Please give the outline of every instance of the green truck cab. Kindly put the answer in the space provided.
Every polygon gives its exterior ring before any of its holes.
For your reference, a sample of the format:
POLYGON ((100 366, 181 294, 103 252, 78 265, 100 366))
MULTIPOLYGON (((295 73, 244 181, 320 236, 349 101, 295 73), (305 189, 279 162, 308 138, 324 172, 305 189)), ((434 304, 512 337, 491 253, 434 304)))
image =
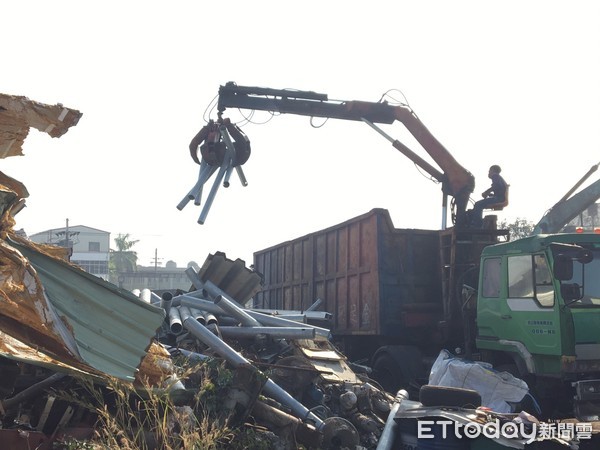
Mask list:
POLYGON ((477 331, 475 346, 485 359, 493 361, 497 366, 510 367, 522 378, 535 381, 539 396, 567 402, 575 397, 575 406, 581 416, 597 420, 592 404, 600 391, 600 276, 600 234, 554 234, 533 236, 485 247, 481 255, 476 317, 477 331))

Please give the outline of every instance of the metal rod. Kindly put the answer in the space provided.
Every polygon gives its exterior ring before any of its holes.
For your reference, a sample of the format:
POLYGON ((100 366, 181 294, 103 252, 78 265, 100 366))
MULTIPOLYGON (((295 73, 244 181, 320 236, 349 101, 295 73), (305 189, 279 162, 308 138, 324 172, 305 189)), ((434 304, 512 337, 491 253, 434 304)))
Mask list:
POLYGON ((227 170, 231 163, 231 159, 227 156, 229 152, 227 152, 223 163, 220 168, 218 173, 215 179, 212 187, 207 197, 206 202, 202 210, 197 222, 200 224, 204 224, 209 211, 211 207, 215 197, 218 189, 227 170))
POLYGON ((0 401, 0 403, 4 410, 8 410, 14 406, 19 404, 32 397, 67 376, 67 374, 63 373, 55 373, 47 378, 27 388, 10 398, 0 401))
MULTIPOLYGON (((189 318, 184 321, 183 326, 204 343, 210 347, 224 358, 236 368, 241 365, 252 365, 249 361, 195 320, 189 318)), ((286 391, 268 377, 263 389, 266 393, 275 400, 289 407, 293 415, 303 420, 307 420, 313 423, 317 429, 322 429, 324 422, 318 417, 295 399, 286 391)))
POLYGON ((192 317, 195 319, 192 314, 188 306, 181 306, 178 308, 179 310, 180 317, 182 322, 186 320, 187 318, 192 317))
POLYGON ((252 317, 240 307, 236 304, 221 295, 215 297, 214 303, 222 309, 222 310, 235 318, 240 321, 241 324, 246 327, 258 327, 262 325, 256 320, 252 317))
POLYGON ((317 298, 312 305, 311 305, 304 311, 308 312, 311 311, 315 311, 323 302, 324 301, 320 298, 317 298))
MULTIPOLYGON (((198 206, 201 204, 201 200, 203 189, 204 184, 210 179, 216 170, 218 168, 215 166, 208 166, 205 168, 205 172, 201 177, 201 184, 195 195, 194 202, 195 205, 198 206)), ((202 160, 207 164, 206 161, 202 160)))
POLYGON ((329 320, 332 318, 332 314, 327 312, 321 311, 311 311, 307 310, 303 311, 295 310, 283 310, 273 309, 253 308, 250 310, 257 312, 283 317, 290 319, 290 316, 296 316, 302 320, 301 316, 303 316, 307 319, 320 320, 329 320))
POLYGON ((204 283, 203 282, 200 278, 197 272, 194 268, 190 266, 190 267, 186 268, 184 272, 189 279, 192 283, 195 288, 199 291, 202 291, 204 287, 204 283))
POLYGON ((389 413, 383 430, 377 444, 376 450, 391 450, 395 440, 396 430, 398 426, 395 420, 395 417, 402 401, 409 398, 409 396, 406 390, 399 390, 395 398, 395 401, 389 413))
POLYGON ((207 360, 211 358, 210 357, 206 355, 204 355, 200 353, 194 352, 181 348, 173 348, 175 352, 179 352, 179 353, 193 362, 202 362, 207 360))
POLYGON ((213 302, 208 300, 191 297, 184 294, 174 297, 173 303, 176 304, 198 309, 211 313, 215 315, 223 315, 224 311, 217 305, 213 302))
POLYGON ((188 192, 180 202, 177 206, 177 210, 182 210, 190 201, 194 199, 197 194, 197 191, 201 189, 202 184, 200 180, 203 168, 202 161, 201 163, 198 178, 196 182, 192 188, 188 192))
MULTIPOLYGON (((194 308, 201 309, 218 315, 224 313, 221 309, 211 301, 200 299, 183 294, 175 297, 174 298, 179 304, 194 308)), ((260 313, 250 310, 245 310, 248 314, 259 322, 262 326, 287 327, 298 328, 298 322, 275 316, 260 313)), ((315 330, 315 340, 329 340, 331 335, 330 330, 309 324, 305 324, 302 326, 316 329, 315 330)))
POLYGON ((242 168, 241 166, 236 166, 235 168, 242 185, 242 186, 246 187, 248 184, 248 183, 242 168))
POLYGON ((268 335, 275 338, 290 339, 314 339, 316 334, 314 328, 308 328, 274 327, 264 327, 260 326, 250 327, 222 326, 219 328, 223 337, 236 338, 252 338, 262 334, 268 335))
POLYGON ((151 303, 155 305, 160 305, 162 301, 162 298, 154 292, 151 292, 151 303))

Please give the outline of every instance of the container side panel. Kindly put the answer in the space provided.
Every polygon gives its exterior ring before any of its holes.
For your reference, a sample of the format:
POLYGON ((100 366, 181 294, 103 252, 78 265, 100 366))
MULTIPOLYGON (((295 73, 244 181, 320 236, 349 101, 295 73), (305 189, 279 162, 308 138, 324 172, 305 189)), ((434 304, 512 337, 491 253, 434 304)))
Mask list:
POLYGON ((358 330, 360 327, 360 277, 357 275, 351 275, 347 277, 348 289, 347 298, 348 296, 348 304, 349 322, 348 327, 352 330, 358 330))
POLYGON ((318 234, 314 236, 314 247, 313 251, 314 255, 314 276, 317 278, 322 278, 326 277, 327 273, 326 266, 327 253, 326 236, 325 234, 318 234))
POLYGON ((328 294, 332 296, 327 298, 332 300, 335 308, 334 312, 335 326, 336 331, 341 332, 347 331, 350 327, 349 320, 350 315, 349 312, 349 296, 347 288, 347 278, 337 278, 328 283, 328 294))
POLYGON ((370 212, 337 225, 255 253, 255 269, 265 275, 263 290, 255 297, 263 301, 263 307, 305 309, 318 297, 325 301, 321 309, 333 314, 333 334, 387 335, 392 336, 401 334, 415 336, 414 329, 420 327, 425 329, 437 320, 441 304, 439 231, 395 229, 386 210, 375 209, 370 212))
POLYGON ((377 316, 373 314, 378 312, 378 300, 376 296, 377 288, 373 283, 374 281, 373 277, 368 273, 364 273, 360 275, 361 301, 361 308, 359 329, 364 330, 373 330, 377 325, 377 316))

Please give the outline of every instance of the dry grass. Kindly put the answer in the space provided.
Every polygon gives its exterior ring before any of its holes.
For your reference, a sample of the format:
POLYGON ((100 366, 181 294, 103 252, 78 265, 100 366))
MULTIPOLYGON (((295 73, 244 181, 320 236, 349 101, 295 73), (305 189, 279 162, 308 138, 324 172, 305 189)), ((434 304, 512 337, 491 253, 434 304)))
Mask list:
POLYGON ((57 444, 55 448, 63 450, 88 449, 164 450, 210 450, 251 448, 262 449, 271 448, 264 434, 249 427, 230 428, 231 411, 223 410, 223 398, 233 375, 221 362, 209 361, 196 366, 180 376, 180 380, 187 380, 195 385, 194 390, 178 391, 187 393, 186 401, 182 402, 180 396, 173 396, 174 390, 165 389, 157 390, 148 386, 138 389, 112 378, 106 385, 99 385, 88 379, 80 379, 78 389, 58 393, 66 401, 88 409, 97 417, 94 435, 89 441, 81 442, 71 439, 57 444))

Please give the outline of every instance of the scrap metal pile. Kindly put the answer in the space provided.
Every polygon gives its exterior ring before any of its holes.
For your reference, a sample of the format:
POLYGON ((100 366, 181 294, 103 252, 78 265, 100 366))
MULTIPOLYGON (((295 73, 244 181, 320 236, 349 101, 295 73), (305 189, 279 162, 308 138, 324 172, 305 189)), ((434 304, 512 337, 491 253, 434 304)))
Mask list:
MULTIPOLYGON (((1 173, 0 230, 0 414, 0 441, 12 448, 50 448, 66 436, 87 439, 98 433, 99 413, 88 406, 94 396, 81 387, 96 386, 109 404, 117 382, 142 398, 149 392, 164 396, 196 416, 192 406, 211 371, 201 368, 217 360, 234 374, 220 386, 224 389, 222 406, 228 414, 227 426, 234 430, 250 425, 275 437, 279 448, 338 448, 375 447, 395 399, 372 383, 365 374, 356 373, 329 341, 329 329, 305 323, 308 312, 292 318, 242 307, 258 289, 257 275, 221 254, 211 255, 200 272, 186 271, 193 287, 189 292, 168 292, 158 295, 146 289, 131 293, 92 275, 71 264, 64 249, 33 243, 14 230, 15 217, 29 193, 23 184, 1 173)), ((0 99, 0 149, 3 157, 21 155, 23 142, 31 127, 59 138, 78 122, 82 113, 59 104, 53 106, 31 101, 25 97, 2 95, 0 99)), ((202 131, 197 138, 205 143, 199 181, 190 193, 198 204, 203 184, 219 166, 218 183, 227 182, 234 167, 245 185, 241 164, 249 157, 249 143, 236 127, 224 125, 202 131)), ((216 191, 214 187, 199 221, 203 222, 216 191)), ((325 320, 326 313, 311 312, 325 320)), ((131 414, 144 414, 142 410, 131 410, 131 414)))
POLYGON ((375 448, 393 404, 393 397, 380 389, 364 374, 359 373, 329 342, 329 329, 307 323, 308 317, 326 320, 328 314, 315 311, 300 315, 270 314, 243 307, 254 292, 253 281, 258 281, 254 271, 239 271, 239 259, 235 262, 227 259, 223 253, 209 256, 203 267, 197 272, 191 267, 185 270, 193 286, 192 291, 173 295, 169 291, 161 296, 149 295, 168 313, 157 339, 174 356, 182 356, 199 362, 213 357, 222 358, 234 369, 252 373, 252 377, 263 380, 258 386, 251 384, 235 387, 246 392, 238 397, 237 422, 241 423, 249 417, 285 440, 285 448, 296 448, 298 443, 310 448, 375 448), (234 298, 218 285, 219 281, 232 290, 246 293, 243 298, 234 298), (235 271, 236 277, 228 276, 235 271), (234 286, 244 286, 241 290, 234 286))
MULTIPOLYGON (((114 379, 134 390, 159 392, 181 408, 187 408, 188 421, 198 421, 194 407, 207 375, 206 365, 219 360, 233 375, 223 384, 221 409, 227 417, 226 426, 235 431, 250 426, 258 433, 269 437, 269 448, 376 448, 395 400, 366 376, 366 368, 351 365, 329 342, 329 329, 306 323, 307 316, 326 320, 329 315, 315 311, 300 316, 259 312, 242 306, 259 287, 257 275, 248 269, 239 271, 240 261, 231 261, 222 254, 211 255, 199 272, 190 267, 186 272, 193 286, 189 292, 163 292, 160 296, 146 288, 132 294, 89 275, 59 258, 45 253, 45 248, 12 236, 4 244, 19 261, 32 278, 30 282, 15 279, 21 287, 39 284, 31 297, 9 296, 13 300, 14 316, 21 316, 22 332, 2 332, 2 361, 1 437, 14 440, 14 449, 33 445, 48 449, 54 439, 69 437, 91 438, 97 425, 98 414, 78 402, 68 401, 49 388, 61 391, 78 390, 84 379, 101 387, 110 386, 114 379), (50 332, 47 337, 37 336, 50 322, 44 323, 45 318, 57 318, 66 325, 60 338, 50 332), (30 302, 37 303, 38 320, 25 313, 30 302), (234 298, 218 285, 228 288, 243 297, 234 298)), ((4 302, 8 301, 6 275, 3 286, 4 302)))

